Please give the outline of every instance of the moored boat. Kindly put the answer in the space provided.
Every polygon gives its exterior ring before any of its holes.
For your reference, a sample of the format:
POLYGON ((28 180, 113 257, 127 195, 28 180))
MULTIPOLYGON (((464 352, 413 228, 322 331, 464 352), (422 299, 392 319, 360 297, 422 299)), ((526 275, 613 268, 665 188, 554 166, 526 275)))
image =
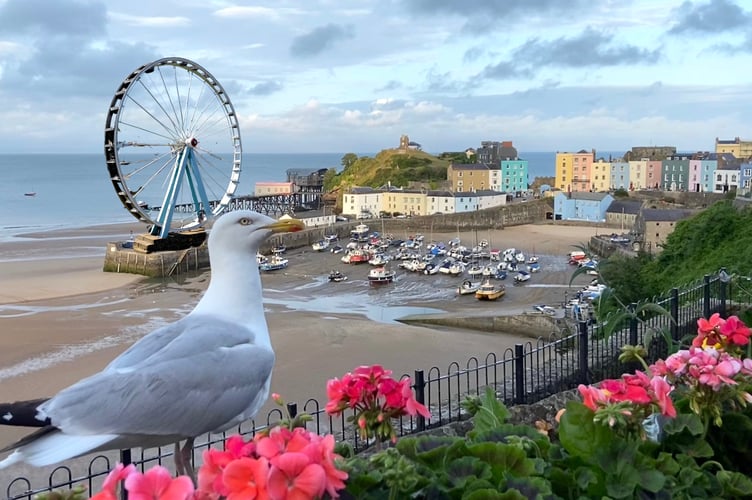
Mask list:
POLYGON ((476 299, 481 300, 496 300, 501 297, 505 294, 505 286, 502 284, 494 284, 489 279, 483 282, 475 293, 476 299))
POLYGON ((332 270, 328 276, 328 280, 332 282, 340 282, 345 281, 347 280, 347 276, 342 273, 343 272, 336 270, 332 270))
POLYGON ((278 254, 273 254, 273 255, 266 260, 266 261, 259 264, 259 269, 266 272, 275 271, 287 268, 289 261, 278 254))
POLYGON ((330 244, 330 240, 326 239, 322 239, 312 244, 312 249, 315 251, 323 251, 329 248, 330 244))
POLYGON ((515 284, 516 283, 523 283, 529 280, 530 278, 530 273, 526 271, 520 269, 514 277, 515 284))
POLYGON ((480 287, 480 282, 476 282, 474 283, 470 280, 465 280, 457 289, 457 295, 465 295, 474 294, 480 287))
POLYGON ((369 283, 372 285, 376 285, 387 284, 393 282, 396 272, 391 270, 388 270, 384 267, 375 267, 370 270, 368 276, 369 283))

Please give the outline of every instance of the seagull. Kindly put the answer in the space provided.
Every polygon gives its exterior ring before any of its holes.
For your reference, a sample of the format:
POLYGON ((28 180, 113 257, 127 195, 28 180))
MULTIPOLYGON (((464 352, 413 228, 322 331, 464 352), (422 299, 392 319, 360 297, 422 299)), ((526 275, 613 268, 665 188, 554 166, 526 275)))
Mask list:
POLYGON ((138 447, 147 448, 174 444, 176 472, 194 477, 190 459, 195 437, 211 432, 221 432, 254 417, 268 397, 275 358, 264 314, 260 277, 256 257, 260 246, 271 234, 303 230, 304 224, 298 219, 276 220, 253 211, 237 210, 218 217, 209 232, 208 243, 211 271, 210 284, 195 308, 182 319, 153 331, 135 343, 101 371, 66 388, 50 398, 0 404, 0 424, 32 426, 38 429, 0 452, 14 451, 0 463, 0 470, 18 462, 43 467, 94 452, 138 447))

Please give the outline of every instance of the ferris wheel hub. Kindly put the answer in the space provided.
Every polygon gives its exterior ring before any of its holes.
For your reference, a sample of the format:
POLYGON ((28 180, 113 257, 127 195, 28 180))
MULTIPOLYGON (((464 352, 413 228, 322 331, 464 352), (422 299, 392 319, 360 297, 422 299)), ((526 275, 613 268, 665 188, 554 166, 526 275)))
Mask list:
POLYGON ((189 147, 195 147, 197 146, 199 141, 194 137, 189 137, 191 138, 186 139, 185 144, 189 147))

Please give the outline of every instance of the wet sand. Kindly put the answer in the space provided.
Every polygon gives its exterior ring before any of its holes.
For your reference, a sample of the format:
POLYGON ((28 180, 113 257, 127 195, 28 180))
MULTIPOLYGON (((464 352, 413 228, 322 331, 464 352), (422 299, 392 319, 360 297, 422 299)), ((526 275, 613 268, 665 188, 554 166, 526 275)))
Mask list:
MULTIPOLYGON (((501 301, 488 303, 455 295, 461 278, 419 275, 399 270, 395 283, 382 287, 370 287, 367 281, 368 265, 353 266, 342 263, 339 255, 307 249, 290 250, 288 269, 262 275, 267 317, 277 357, 271 389, 289 401, 324 400, 326 381, 362 364, 380 363, 398 375, 436 366, 444 373, 452 361, 464 366, 471 356, 483 360, 488 352, 499 353, 529 339, 510 335, 410 326, 397 322, 396 318, 412 314, 467 311, 519 312, 537 303, 559 304, 562 300, 572 273, 564 255, 596 234, 596 227, 531 225, 505 228, 483 236, 496 248, 514 247, 539 257, 542 269, 525 285, 515 286, 507 279, 507 293, 501 301), (329 283, 326 277, 331 269, 340 269, 350 278, 344 283, 329 283)), ((127 240, 130 230, 141 231, 139 226, 119 225, 36 234, 0 244, 0 402, 47 396, 100 369, 142 335, 189 312, 208 283, 209 271, 163 280, 101 272, 106 241, 127 240)), ((27 430, 0 427, 0 448, 25 435, 27 430)), ((0 491, 4 492, 10 478, 29 473, 28 469, 0 470, 0 491)), ((432 239, 443 242, 457 235, 435 235, 432 239)), ((475 233, 460 235, 466 241, 475 241, 475 233)), ((43 478, 50 472, 36 471, 43 478)))

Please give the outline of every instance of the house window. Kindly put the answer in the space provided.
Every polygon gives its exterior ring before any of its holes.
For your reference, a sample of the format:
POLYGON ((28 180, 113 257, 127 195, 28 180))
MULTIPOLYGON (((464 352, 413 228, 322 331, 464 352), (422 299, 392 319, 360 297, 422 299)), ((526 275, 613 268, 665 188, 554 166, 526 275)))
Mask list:
POLYGON ((716 178, 716 179, 718 182, 722 181, 722 175, 718 174, 716 178))

